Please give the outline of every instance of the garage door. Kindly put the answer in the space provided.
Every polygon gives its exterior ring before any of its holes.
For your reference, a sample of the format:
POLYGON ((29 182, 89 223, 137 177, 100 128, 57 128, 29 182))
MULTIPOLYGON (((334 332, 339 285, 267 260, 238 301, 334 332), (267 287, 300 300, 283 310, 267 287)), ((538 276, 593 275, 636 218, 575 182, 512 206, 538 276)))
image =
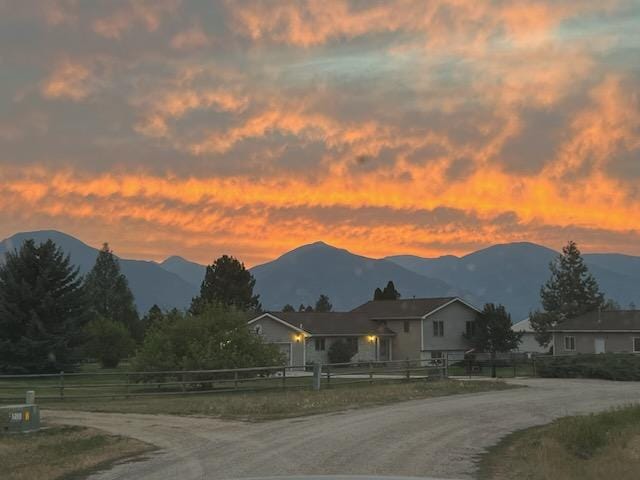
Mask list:
POLYGON ((282 353, 286 359, 285 362, 286 365, 291 365, 291 343, 277 343, 276 345, 282 353))

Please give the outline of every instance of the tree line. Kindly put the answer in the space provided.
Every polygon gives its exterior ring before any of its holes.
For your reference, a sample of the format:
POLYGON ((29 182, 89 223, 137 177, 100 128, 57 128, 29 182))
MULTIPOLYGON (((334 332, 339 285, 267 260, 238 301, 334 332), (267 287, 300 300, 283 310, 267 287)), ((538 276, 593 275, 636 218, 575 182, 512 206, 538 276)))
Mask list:
POLYGON ((105 367, 115 368, 121 359, 133 356, 134 367, 143 370, 194 368, 229 368, 279 363, 282 356, 276 347, 264 344, 260 338, 250 332, 246 325, 248 317, 261 309, 258 296, 253 293, 255 280, 238 259, 224 255, 208 266, 198 295, 193 299, 187 313, 174 309, 165 313, 156 304, 140 319, 127 279, 120 269, 118 259, 105 242, 91 270, 83 278, 68 256, 50 240, 38 245, 32 240, 26 240, 19 249, 7 253, 0 267, 0 373, 39 373, 73 369, 83 360, 96 359, 105 367))

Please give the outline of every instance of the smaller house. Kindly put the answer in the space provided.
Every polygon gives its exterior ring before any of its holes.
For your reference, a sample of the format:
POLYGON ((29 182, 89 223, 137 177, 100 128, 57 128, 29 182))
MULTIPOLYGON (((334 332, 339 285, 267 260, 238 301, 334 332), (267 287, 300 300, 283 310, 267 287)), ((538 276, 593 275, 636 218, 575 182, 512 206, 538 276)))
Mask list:
POLYGON ((552 331, 552 342, 554 355, 568 355, 580 353, 587 354, 610 353, 640 353, 640 310, 617 310, 613 311, 593 311, 564 321, 552 331))
POLYGON ((535 332, 532 327, 530 321, 530 317, 523 320, 512 325, 512 330, 516 332, 523 332, 521 343, 516 350, 517 352, 526 353, 546 353, 549 351, 549 347, 542 347, 535 338, 535 332))
POLYGON ((351 343, 356 354, 352 357, 352 362, 392 360, 391 339, 396 334, 384 326, 370 320, 364 315, 360 315, 349 312, 267 312, 248 322, 251 329, 270 343, 277 345, 285 355, 288 365, 300 366, 315 362, 328 363, 328 351, 332 344, 338 341, 346 341, 351 343))

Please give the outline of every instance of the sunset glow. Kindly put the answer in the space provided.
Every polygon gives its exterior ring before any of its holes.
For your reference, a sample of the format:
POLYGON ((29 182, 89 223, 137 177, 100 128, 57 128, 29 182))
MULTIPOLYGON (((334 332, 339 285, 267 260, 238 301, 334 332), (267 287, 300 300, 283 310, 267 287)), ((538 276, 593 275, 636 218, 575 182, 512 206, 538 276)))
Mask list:
POLYGON ((56 228, 97 246, 107 240, 121 256, 160 260, 175 253, 203 263, 228 252, 255 266, 297 246, 319 240, 371 257, 409 253, 427 256, 462 254, 496 243, 530 241, 556 248, 574 238, 584 251, 612 251, 640 255, 640 3, 636 1, 366 1, 251 1, 191 2, 175 0, 95 2, 90 1, 0 2, 0 238, 19 231, 56 228))

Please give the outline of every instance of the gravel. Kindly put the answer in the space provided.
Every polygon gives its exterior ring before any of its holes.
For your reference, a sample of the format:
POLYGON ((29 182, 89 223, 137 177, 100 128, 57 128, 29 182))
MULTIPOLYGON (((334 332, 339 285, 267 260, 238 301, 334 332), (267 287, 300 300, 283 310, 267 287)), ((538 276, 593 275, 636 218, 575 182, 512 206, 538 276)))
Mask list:
POLYGON ((108 471, 95 473, 91 480, 137 479, 152 480, 175 478, 183 480, 208 479, 230 479, 265 476, 318 475, 383 475, 466 479, 474 477, 476 456, 512 431, 546 423, 560 416, 598 411, 614 406, 640 401, 640 383, 557 379, 510 380, 528 388, 435 398, 336 413, 259 423, 248 423, 207 418, 157 415, 95 413, 71 411, 43 411, 43 417, 49 422, 88 426, 141 440, 161 447, 158 452, 140 461, 117 465, 108 471))

